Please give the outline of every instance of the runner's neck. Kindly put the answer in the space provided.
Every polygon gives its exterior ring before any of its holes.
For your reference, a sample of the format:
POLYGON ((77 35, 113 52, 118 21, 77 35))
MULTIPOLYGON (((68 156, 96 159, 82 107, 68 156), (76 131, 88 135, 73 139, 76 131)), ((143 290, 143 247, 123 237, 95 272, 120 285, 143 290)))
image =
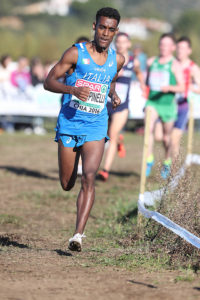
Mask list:
POLYGON ((174 56, 172 55, 170 55, 165 57, 163 56, 159 56, 158 60, 160 64, 165 64, 169 62, 173 59, 174 59, 174 56))
POLYGON ((92 40, 92 42, 85 45, 86 48, 93 61, 98 65, 102 65, 102 66, 106 63, 108 56, 108 49, 104 51, 100 52, 99 52, 97 47, 95 43, 92 40))

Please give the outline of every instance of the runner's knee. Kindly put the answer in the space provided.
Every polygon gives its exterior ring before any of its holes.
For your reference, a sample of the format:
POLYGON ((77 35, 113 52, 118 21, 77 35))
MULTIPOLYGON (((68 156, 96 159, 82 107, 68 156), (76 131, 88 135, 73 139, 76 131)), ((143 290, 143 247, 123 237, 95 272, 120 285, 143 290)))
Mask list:
POLYGON ((95 178, 95 174, 96 176, 95 172, 87 172, 83 174, 82 177, 81 183, 83 188, 90 188, 94 186, 95 178))
POLYGON ((63 190, 68 191, 69 191, 73 188, 75 184, 75 180, 69 180, 63 179, 61 178, 60 182, 63 189, 63 190))
POLYGON ((118 132, 113 132, 115 133, 111 133, 109 134, 110 140, 110 142, 116 142, 117 144, 118 138, 118 132))
POLYGON ((170 135, 165 133, 163 136, 163 142, 166 144, 168 144, 170 139, 170 135))

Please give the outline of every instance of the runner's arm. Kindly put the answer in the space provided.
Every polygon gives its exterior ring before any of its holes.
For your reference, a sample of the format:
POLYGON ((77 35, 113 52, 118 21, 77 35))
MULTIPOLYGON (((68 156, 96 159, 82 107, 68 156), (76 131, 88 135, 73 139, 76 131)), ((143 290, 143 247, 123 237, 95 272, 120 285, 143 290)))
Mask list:
POLYGON ((86 101, 89 95, 89 88, 87 87, 77 87, 65 85, 64 83, 58 81, 58 79, 66 75, 65 74, 65 73, 75 68, 78 58, 78 51, 76 47, 72 47, 67 50, 66 50, 61 58, 56 65, 52 68, 47 77, 44 83, 44 87, 45 89, 55 93, 70 94, 74 95, 78 98, 83 101, 86 101))
POLYGON ((143 96, 147 99, 146 100, 148 99, 150 90, 149 83, 150 68, 156 57, 154 56, 150 58, 147 60, 147 70, 146 83, 145 81, 146 85, 145 96, 143 96))
POLYGON ((194 82, 195 83, 191 83, 189 86, 189 91, 193 91, 192 92, 200 94, 200 69, 198 65, 197 67, 196 63, 192 69, 192 78, 194 82))
POLYGON ((167 93, 171 92, 174 93, 180 93, 184 92, 185 88, 184 83, 183 72, 181 68, 180 63, 176 60, 175 59, 172 65, 172 72, 174 73, 176 80, 176 85, 170 85, 163 87, 162 88, 162 92, 167 93))
POLYGON ((119 72, 122 68, 124 64, 125 60, 124 56, 120 55, 122 54, 117 54, 117 72, 111 83, 109 94, 109 98, 110 97, 112 102, 113 108, 115 108, 120 105, 121 101, 115 90, 115 86, 116 82, 119 72))

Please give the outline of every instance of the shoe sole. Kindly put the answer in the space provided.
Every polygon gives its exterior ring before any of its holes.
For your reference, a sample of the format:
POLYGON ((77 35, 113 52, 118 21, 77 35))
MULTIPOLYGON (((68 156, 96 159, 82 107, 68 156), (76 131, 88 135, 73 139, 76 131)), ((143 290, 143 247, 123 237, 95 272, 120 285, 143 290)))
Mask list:
POLYGON ((69 250, 74 251, 81 252, 82 248, 80 243, 75 241, 72 241, 69 245, 69 247, 68 245, 69 250))

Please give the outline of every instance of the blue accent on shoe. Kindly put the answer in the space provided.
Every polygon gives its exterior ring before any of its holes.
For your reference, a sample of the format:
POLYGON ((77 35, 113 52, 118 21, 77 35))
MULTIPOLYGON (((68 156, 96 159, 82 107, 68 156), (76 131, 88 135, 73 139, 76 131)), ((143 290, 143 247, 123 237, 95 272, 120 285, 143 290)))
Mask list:
POLYGON ((170 173, 170 168, 171 170, 170 165, 166 165, 164 164, 162 169, 161 172, 161 176, 163 179, 167 179, 169 177, 170 173))
POLYGON ((153 165, 154 165, 154 161, 150 162, 149 164, 149 162, 147 163, 146 170, 146 177, 149 177, 151 173, 153 165))

